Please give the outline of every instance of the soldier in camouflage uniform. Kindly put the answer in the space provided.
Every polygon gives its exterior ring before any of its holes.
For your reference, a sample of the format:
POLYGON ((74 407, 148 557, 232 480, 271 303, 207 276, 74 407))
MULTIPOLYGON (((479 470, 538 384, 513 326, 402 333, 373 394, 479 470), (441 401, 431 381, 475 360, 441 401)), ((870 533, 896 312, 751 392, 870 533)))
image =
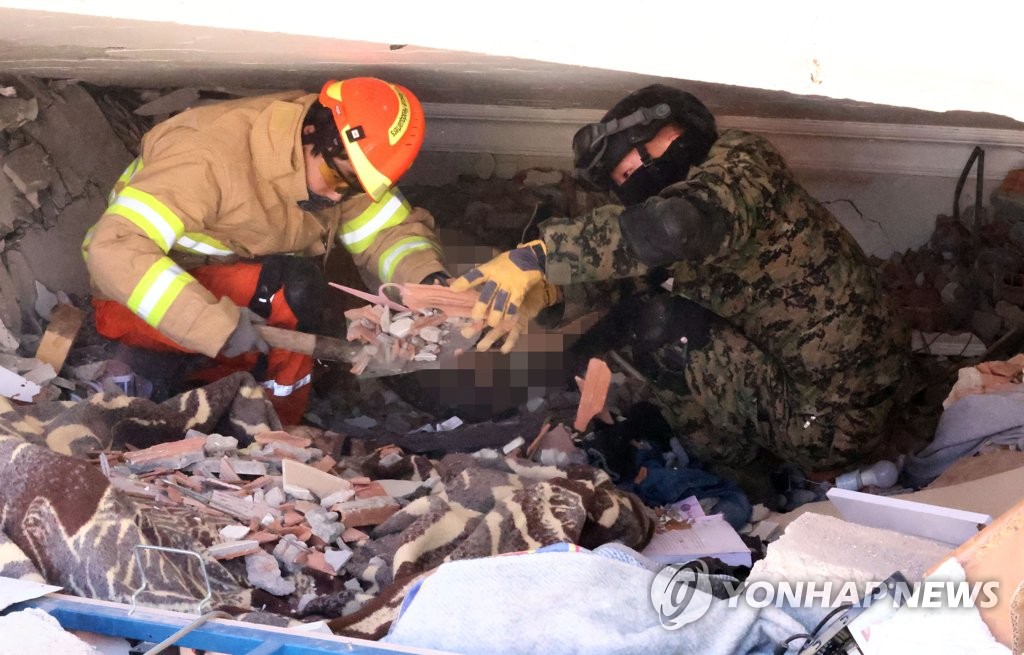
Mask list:
MULTIPOLYGON (((542 223, 538 240, 505 254, 531 277, 534 262, 542 278, 519 293, 500 268, 480 266, 456 287, 482 285, 483 316, 492 320, 497 310, 536 313, 538 290, 545 284, 560 285, 568 297, 582 283, 642 276, 662 267, 672 276, 671 293, 646 298, 628 329, 632 353, 656 384, 655 394, 688 450, 702 459, 735 465, 752 461, 761 447, 810 471, 845 467, 871 457, 879 444, 909 358, 909 334, 892 309, 865 254, 842 225, 798 184, 777 150, 763 137, 733 129, 718 134, 712 115, 695 97, 671 87, 656 84, 625 97, 598 124, 581 128, 574 142, 578 179, 596 188, 613 190, 625 204, 604 206, 581 218, 555 218, 542 223)), ((542 304, 553 303, 548 291, 542 304)))

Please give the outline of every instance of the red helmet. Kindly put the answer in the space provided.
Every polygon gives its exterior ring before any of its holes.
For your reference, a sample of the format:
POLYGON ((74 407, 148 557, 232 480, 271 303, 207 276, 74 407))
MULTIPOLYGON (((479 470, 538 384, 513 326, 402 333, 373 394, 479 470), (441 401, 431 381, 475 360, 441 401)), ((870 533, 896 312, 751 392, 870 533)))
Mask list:
POLYGON ((419 152, 424 136, 425 120, 420 102, 407 88, 375 78, 364 77, 327 82, 320 91, 319 102, 331 110, 348 157, 364 190, 376 201, 406 172, 419 152))

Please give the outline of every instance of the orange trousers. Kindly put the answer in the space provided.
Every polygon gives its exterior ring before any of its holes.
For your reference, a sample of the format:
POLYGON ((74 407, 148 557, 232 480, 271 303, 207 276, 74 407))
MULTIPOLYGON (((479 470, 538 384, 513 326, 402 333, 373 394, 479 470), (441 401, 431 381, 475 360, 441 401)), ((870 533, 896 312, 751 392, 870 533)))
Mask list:
MULTIPOLYGON (((267 357, 266 373, 260 381, 284 425, 296 425, 300 423, 309 401, 313 359, 309 356, 271 347, 267 357)), ((191 353, 149 325, 125 306, 115 301, 93 299, 96 326, 99 333, 105 337, 132 346, 156 351, 191 353)), ((200 283, 218 298, 227 297, 240 307, 247 307, 256 291, 261 267, 259 263, 208 264, 189 271, 200 283)), ((259 361, 260 353, 252 352, 232 358, 218 357, 209 365, 192 374, 190 380, 206 384, 238 371, 253 371, 259 361)), ((267 325, 295 330, 298 321, 285 299, 282 290, 273 295, 267 325)))

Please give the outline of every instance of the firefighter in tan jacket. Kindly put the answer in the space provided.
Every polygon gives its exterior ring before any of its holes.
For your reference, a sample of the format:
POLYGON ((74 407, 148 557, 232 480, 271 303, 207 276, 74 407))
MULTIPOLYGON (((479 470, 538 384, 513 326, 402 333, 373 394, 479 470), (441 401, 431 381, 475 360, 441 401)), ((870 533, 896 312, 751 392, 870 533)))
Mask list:
POLYGON ((328 82, 318 95, 289 92, 231 101, 187 110, 153 128, 142 139, 140 155, 118 180, 105 213, 88 234, 82 247, 94 287, 97 329, 106 337, 134 346, 157 350, 199 353, 217 359, 219 376, 239 369, 252 370, 264 384, 284 424, 299 422, 308 400, 312 358, 269 348, 254 326, 264 321, 274 326, 315 331, 321 314, 326 285, 314 255, 325 255, 336 238, 364 271, 382 282, 443 282, 448 279, 432 218, 426 210, 411 207, 394 185, 417 156, 424 136, 424 116, 417 98, 406 89, 371 77, 328 82), (202 256, 202 266, 186 264, 197 255, 202 256))

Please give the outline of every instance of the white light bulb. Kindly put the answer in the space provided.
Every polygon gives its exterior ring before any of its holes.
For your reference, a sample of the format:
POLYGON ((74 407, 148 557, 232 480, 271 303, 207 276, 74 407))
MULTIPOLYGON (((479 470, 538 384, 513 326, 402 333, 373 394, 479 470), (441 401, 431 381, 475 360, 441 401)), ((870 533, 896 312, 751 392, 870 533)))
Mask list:
POLYGON ((836 478, 835 485, 840 488, 856 491, 866 486, 875 486, 881 488, 888 488, 894 486, 898 478, 899 468, 889 460, 881 460, 868 467, 841 475, 836 478))
POLYGON ((875 464, 860 471, 860 478, 862 486, 875 486, 881 488, 888 488, 895 485, 899 472, 897 467, 893 462, 886 460, 881 460, 875 464))

